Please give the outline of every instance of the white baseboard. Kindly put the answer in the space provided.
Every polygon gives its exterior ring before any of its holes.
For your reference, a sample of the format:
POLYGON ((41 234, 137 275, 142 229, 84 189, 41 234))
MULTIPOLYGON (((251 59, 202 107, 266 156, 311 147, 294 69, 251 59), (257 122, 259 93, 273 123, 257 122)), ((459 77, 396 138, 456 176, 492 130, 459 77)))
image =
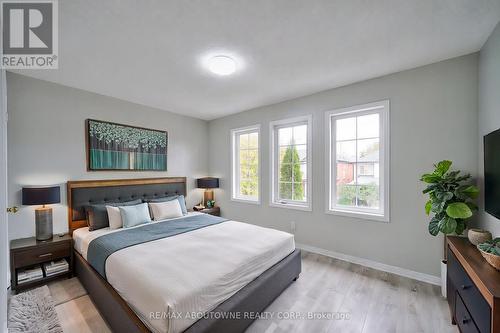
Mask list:
POLYGON ((303 244, 296 243, 296 247, 303 250, 314 253, 349 262, 382 271, 391 273, 431 284, 441 286, 441 279, 440 277, 414 271, 395 266, 384 264, 371 260, 348 255, 303 244))

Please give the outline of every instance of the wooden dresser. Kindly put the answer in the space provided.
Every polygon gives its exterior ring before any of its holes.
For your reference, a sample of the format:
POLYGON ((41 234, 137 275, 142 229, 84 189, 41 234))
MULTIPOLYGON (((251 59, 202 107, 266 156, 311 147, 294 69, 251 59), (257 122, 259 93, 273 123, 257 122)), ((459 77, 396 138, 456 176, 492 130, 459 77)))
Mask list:
POLYGON ((489 332, 500 333, 500 272, 496 270, 485 261, 476 247, 469 242, 466 238, 450 236, 447 240, 447 296, 453 323, 456 323, 462 333, 485 333, 489 332))

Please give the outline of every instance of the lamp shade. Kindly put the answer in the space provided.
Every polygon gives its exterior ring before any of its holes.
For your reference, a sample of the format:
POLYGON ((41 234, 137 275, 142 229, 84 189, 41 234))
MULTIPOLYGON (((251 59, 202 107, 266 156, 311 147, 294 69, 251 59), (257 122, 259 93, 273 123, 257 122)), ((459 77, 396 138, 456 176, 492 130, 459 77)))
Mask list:
POLYGON ((197 187, 199 188, 203 188, 207 189, 212 188, 218 188, 219 186, 219 180, 218 178, 208 177, 203 177, 205 178, 201 178, 197 179, 197 187))
POLYGON ((22 205, 42 205, 49 204, 60 203, 60 186, 54 186, 52 187, 28 187, 22 188, 22 205))

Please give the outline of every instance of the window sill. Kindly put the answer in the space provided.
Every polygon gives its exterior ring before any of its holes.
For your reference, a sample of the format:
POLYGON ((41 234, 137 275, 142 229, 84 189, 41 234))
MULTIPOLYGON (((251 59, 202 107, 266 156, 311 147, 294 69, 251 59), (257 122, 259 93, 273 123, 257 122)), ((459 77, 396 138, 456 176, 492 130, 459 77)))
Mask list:
POLYGON ((390 222, 389 217, 388 215, 383 215, 374 213, 364 212, 354 211, 344 210, 336 208, 337 209, 330 209, 326 211, 326 214, 336 215, 355 218, 375 221, 380 222, 388 223, 390 222))
POLYGON ((271 202, 270 205, 272 207, 290 209, 292 209, 304 211, 312 211, 312 207, 310 206, 298 205, 281 203, 271 202))
POLYGON ((231 198, 231 201, 235 202, 244 203, 248 204, 259 205, 261 204, 260 200, 240 199, 242 198, 231 198))

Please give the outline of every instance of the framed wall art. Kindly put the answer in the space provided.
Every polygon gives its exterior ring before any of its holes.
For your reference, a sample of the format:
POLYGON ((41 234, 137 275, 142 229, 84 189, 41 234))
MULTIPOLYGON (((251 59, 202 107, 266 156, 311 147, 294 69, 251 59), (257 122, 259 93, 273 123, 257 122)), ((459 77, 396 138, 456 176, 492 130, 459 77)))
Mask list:
POLYGON ((87 167, 89 171, 119 170, 126 171, 167 171, 167 157, 168 135, 166 131, 157 130, 90 119, 86 119, 86 128, 87 167))

